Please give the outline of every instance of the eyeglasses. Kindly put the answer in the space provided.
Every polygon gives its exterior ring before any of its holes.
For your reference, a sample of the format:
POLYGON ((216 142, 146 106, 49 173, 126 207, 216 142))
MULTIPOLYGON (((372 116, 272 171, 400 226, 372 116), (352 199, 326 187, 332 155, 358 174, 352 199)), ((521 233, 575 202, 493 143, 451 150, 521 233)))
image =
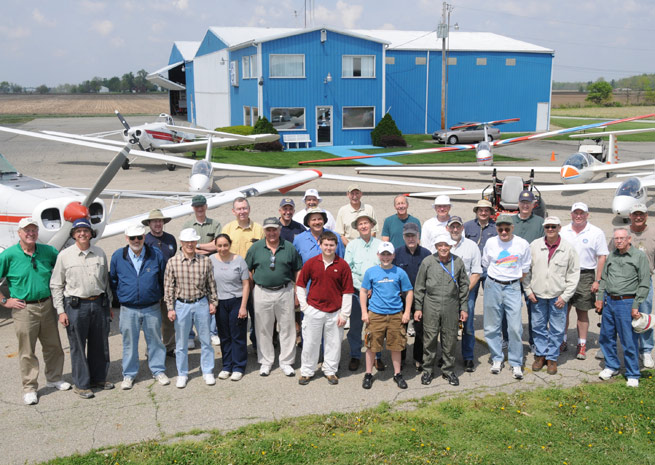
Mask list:
POLYGON ((509 232, 511 231, 511 227, 497 227, 497 231, 500 233, 505 232, 509 232))
POLYGON ((557 229, 557 225, 543 225, 544 229, 557 229))
POLYGON ((31 258, 31 263, 33 267, 34 270, 37 270, 37 264, 36 260, 35 255, 32 255, 31 258))
POLYGON ((623 241, 628 240, 628 237, 614 237, 613 240, 616 241, 623 241))
POLYGON ((143 240, 144 236, 142 235, 138 235, 140 236, 129 236, 129 240, 143 240))
POLYGON ((270 264, 269 266, 271 270, 275 269, 276 256, 274 255, 272 255, 270 259, 270 264))

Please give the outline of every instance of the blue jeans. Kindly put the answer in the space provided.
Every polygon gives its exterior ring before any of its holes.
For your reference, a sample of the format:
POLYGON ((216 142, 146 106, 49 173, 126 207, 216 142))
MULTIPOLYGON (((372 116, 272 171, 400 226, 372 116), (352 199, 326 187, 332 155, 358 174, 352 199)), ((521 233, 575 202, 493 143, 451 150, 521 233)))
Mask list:
POLYGON ((474 356, 475 337, 474 316, 475 305, 480 287, 484 288, 486 277, 486 271, 481 276, 477 284, 470 290, 468 300, 468 318, 464 325, 464 330, 462 336, 462 340, 461 344, 462 348, 462 356, 464 360, 473 360, 474 356))
POLYGON ((238 314, 242 301, 241 297, 220 300, 219 305, 214 319, 218 330, 218 334, 221 340, 222 366, 223 371, 244 373, 247 361, 247 332, 248 318, 239 319, 238 314))
POLYGON ((617 353, 617 334, 620 339, 624 354, 624 360, 627 378, 640 378, 638 351, 638 335, 633 331, 631 323, 632 322, 631 309, 634 299, 614 300, 606 296, 604 300, 599 341, 605 360, 605 367, 612 370, 619 370, 621 365, 617 353))
POLYGON ((347 339, 349 344, 351 358, 359 359, 361 358, 362 338, 362 330, 363 326, 359 294, 358 290, 355 290, 352 301, 352 306, 350 318, 350 328, 347 335, 347 339))
MULTIPOLYGON (((528 316, 528 323, 529 337, 528 341, 530 346, 534 346, 534 337, 532 325, 532 314, 535 304, 530 301, 527 294, 523 290, 523 285, 521 285, 521 292, 524 298, 526 305, 528 316)), ((507 321, 503 316, 502 327, 502 332, 503 340, 507 341, 508 339, 507 321)))
POLYGON ((533 306, 531 318, 532 322, 532 327, 534 334, 535 356, 543 356, 548 360, 557 361, 560 352, 559 349, 564 337, 566 323, 567 307, 566 303, 562 308, 557 308, 555 305, 557 298, 545 299, 537 298, 537 302, 533 306))
POLYGON ((502 344, 501 329, 503 317, 506 317, 508 325, 509 357, 509 362, 512 367, 523 365, 522 327, 521 312, 521 287, 519 281, 506 285, 500 284, 490 279, 486 281, 484 300, 484 334, 494 362, 502 362, 504 358, 502 351, 502 344))
POLYGON ((175 326, 176 350, 176 363, 178 376, 188 376, 188 334, 194 324, 201 344, 201 370, 203 374, 213 374, 214 366, 214 351, 211 344, 210 333, 210 324, 211 316, 209 312, 209 305, 206 297, 190 305, 179 301, 175 301, 175 306, 176 318, 174 322, 175 326))
MULTIPOLYGON (((648 353, 650 354, 654 347, 654 343, 653 328, 643 333, 640 333, 638 337, 639 345, 639 352, 643 354, 648 353)), ((650 284, 650 288, 649 293, 645 301, 640 304, 639 308, 639 312, 646 314, 651 314, 652 310, 653 297, 653 293, 652 278, 650 284)))
POLYGON ((155 376, 165 371, 165 356, 166 350, 161 338, 161 314, 159 302, 151 306, 139 309, 121 306, 119 325, 123 341, 123 356, 122 365, 124 377, 136 378, 139 367, 139 357, 138 346, 140 330, 143 330, 148 352, 148 364, 151 372, 155 376))

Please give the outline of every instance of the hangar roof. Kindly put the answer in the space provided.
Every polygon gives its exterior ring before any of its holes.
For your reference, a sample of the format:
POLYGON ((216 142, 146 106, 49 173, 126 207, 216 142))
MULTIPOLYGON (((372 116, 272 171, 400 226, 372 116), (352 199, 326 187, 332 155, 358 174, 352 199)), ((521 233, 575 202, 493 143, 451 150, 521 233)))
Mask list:
POLYGON ((185 61, 192 61, 200 45, 201 41, 175 41, 174 44, 177 48, 185 61))

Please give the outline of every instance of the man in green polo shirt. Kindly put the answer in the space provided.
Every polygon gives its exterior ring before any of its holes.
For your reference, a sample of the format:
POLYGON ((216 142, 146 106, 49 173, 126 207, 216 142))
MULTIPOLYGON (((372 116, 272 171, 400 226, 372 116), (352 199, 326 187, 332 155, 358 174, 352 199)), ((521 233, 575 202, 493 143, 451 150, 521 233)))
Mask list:
POLYGON ((37 243, 38 235, 38 222, 31 218, 22 218, 18 224, 19 243, 7 249, 0 254, 0 278, 6 278, 10 296, 0 295, 0 303, 5 307, 11 309, 18 343, 19 365, 23 388, 23 400, 26 405, 33 405, 39 403, 37 394, 39 366, 35 352, 36 340, 40 341, 42 348, 45 365, 46 386, 66 391, 72 387, 68 382, 62 380, 64 357, 57 325, 57 316, 53 306, 49 284, 52 272, 57 256, 57 250, 51 246, 37 243))
POLYGON ((209 255, 216 252, 216 248, 214 244, 214 240, 221 230, 221 223, 206 216, 207 208, 207 199, 201 194, 193 196, 191 205, 194 211, 195 217, 185 222, 182 229, 192 228, 197 232, 200 237, 197 246, 196 253, 203 255, 209 255))
POLYGON ((292 366, 295 361, 296 349, 296 336, 294 312, 295 282, 303 264, 301 256, 290 242, 280 239, 281 224, 277 218, 271 217, 264 221, 263 226, 265 237, 252 245, 247 252, 245 260, 248 266, 254 285, 253 296, 255 316, 257 323, 255 327, 258 359, 261 376, 268 376, 274 361, 273 332, 276 319, 279 327, 279 342, 280 350, 279 361, 280 367, 286 376, 294 376, 295 372, 292 366))

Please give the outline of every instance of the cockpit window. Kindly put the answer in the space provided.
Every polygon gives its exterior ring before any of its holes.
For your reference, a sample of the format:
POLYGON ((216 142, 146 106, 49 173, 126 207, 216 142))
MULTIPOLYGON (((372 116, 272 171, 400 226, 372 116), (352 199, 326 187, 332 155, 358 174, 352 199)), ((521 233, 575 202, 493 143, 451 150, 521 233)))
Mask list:
POLYGON ((211 167, 209 163, 204 160, 202 160, 195 163, 192 168, 192 175, 198 174, 202 174, 208 177, 211 173, 211 167))
POLYGON ((586 157, 580 153, 576 153, 568 158, 564 164, 565 165, 572 166, 580 170, 589 166, 586 157))
POLYGON ((635 198, 639 198, 642 194, 642 190, 641 183, 638 179, 634 178, 630 178, 622 183, 618 188, 615 195, 629 196, 635 198))
POLYGON ((483 142, 479 142, 477 147, 477 151, 483 151, 481 150, 491 151, 491 148, 489 143, 485 141, 481 141, 483 142))
POLYGON ((6 158, 0 154, 0 174, 16 174, 17 172, 16 168, 12 166, 6 158))

